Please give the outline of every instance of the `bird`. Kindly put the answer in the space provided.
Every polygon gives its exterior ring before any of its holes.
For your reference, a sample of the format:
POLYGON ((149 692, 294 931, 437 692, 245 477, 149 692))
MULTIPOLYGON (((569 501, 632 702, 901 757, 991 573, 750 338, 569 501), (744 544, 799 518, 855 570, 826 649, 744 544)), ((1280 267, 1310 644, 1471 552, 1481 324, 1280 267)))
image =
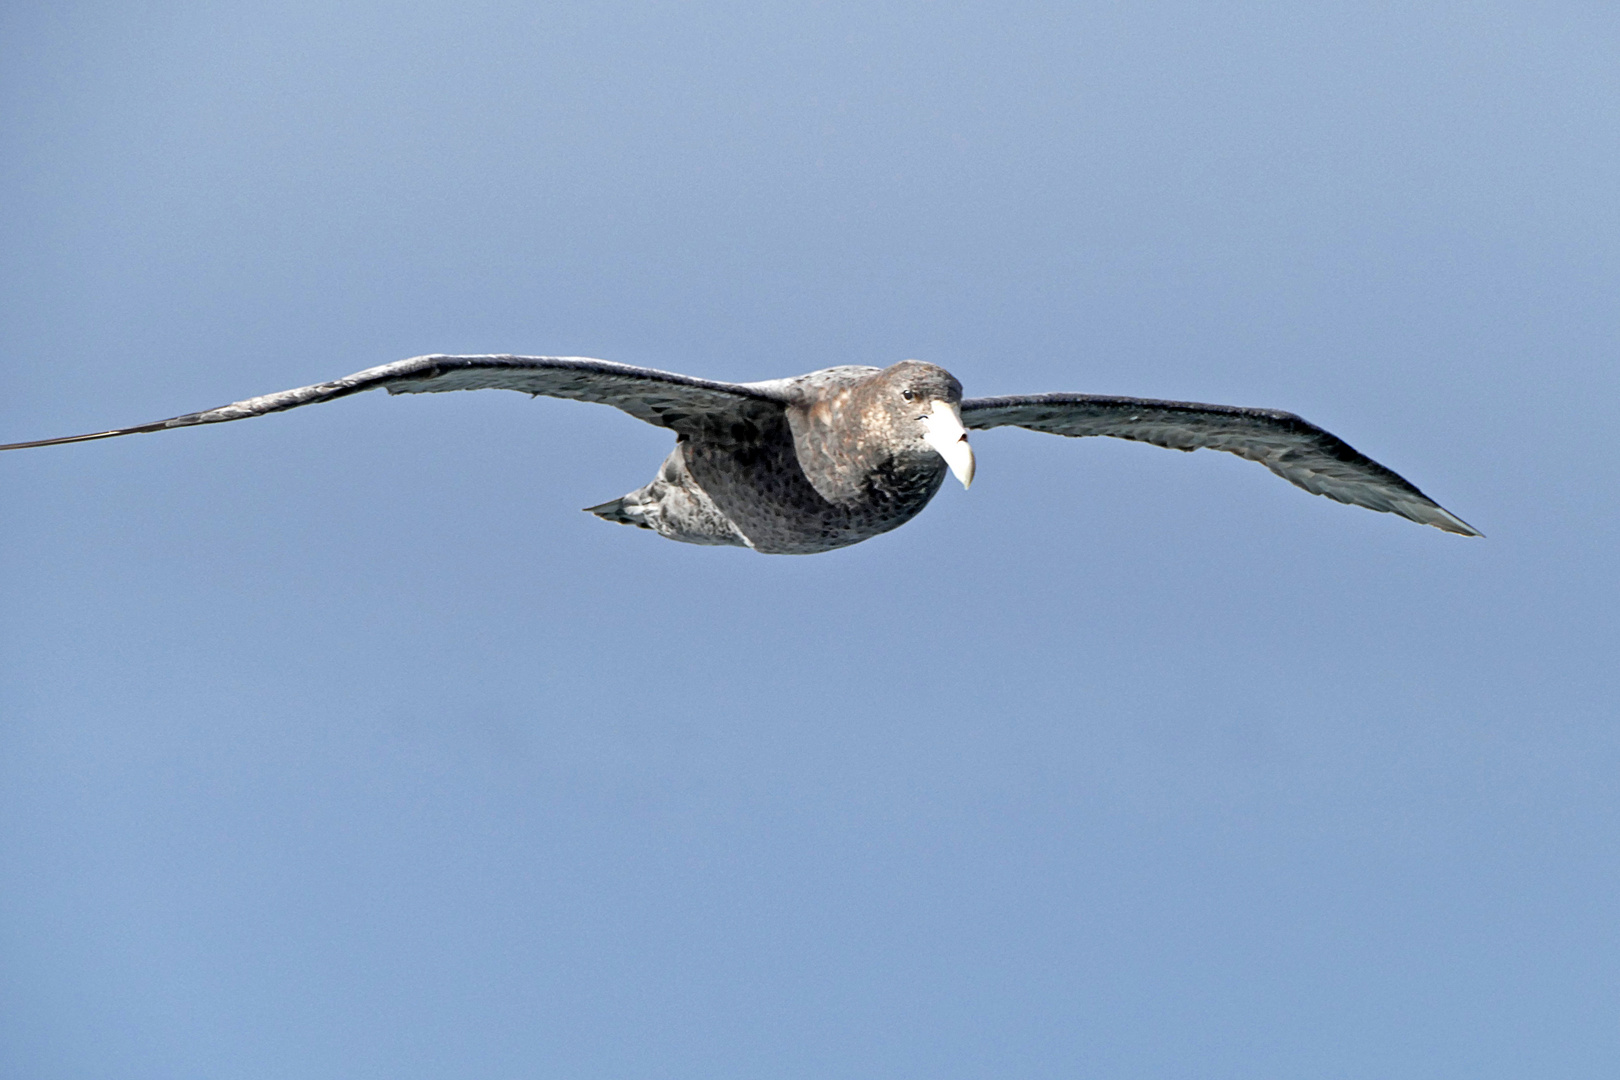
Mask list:
POLYGON ((79 435, 0 445, 0 451, 49 446, 244 419, 383 388, 393 395, 493 388, 610 405, 642 421, 674 431, 677 443, 650 484, 586 510, 598 517, 690 544, 739 546, 770 554, 812 554, 850 546, 896 528, 915 517, 936 496, 948 470, 967 488, 973 481, 976 460, 967 432, 1008 426, 1071 437, 1106 436, 1180 450, 1215 449, 1257 462, 1303 490, 1468 537, 1483 535, 1399 475, 1298 415, 1277 410, 1074 393, 964 398, 961 383, 941 366, 908 359, 884 368, 843 364, 794 377, 746 383, 723 382, 591 358, 500 355, 426 355, 377 366, 345 377, 141 425, 79 435))

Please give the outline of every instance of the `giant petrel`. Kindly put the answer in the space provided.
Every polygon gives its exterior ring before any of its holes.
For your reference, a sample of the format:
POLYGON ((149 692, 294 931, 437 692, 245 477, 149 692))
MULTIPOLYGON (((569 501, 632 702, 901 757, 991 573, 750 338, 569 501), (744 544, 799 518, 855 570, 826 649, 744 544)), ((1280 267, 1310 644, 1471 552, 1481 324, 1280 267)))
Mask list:
POLYGON ((1363 455, 1330 433, 1288 412, 1193 403, 1065 393, 964 399, 959 381, 939 366, 909 359, 887 368, 839 366, 792 378, 736 385, 589 358, 429 355, 371 368, 346 377, 129 428, 0 446, 4 450, 77 442, 258 416, 381 387, 394 394, 494 388, 607 404, 677 434, 676 445, 649 485, 588 510, 607 520, 650 529, 669 539, 698 544, 745 546, 764 553, 807 554, 848 546, 900 526, 920 512, 940 488, 947 468, 967 487, 975 465, 966 430, 1011 426, 1068 436, 1109 436, 1187 451, 1209 447, 1256 461, 1304 490, 1466 536, 1481 535, 1396 473, 1363 455))

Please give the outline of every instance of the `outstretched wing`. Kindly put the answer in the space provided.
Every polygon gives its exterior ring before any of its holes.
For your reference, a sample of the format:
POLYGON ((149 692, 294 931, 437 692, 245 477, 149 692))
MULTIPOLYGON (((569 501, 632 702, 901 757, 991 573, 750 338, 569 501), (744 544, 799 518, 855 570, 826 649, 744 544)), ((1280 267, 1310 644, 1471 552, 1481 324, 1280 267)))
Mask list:
POLYGON ((649 423, 683 432, 695 432, 747 409, 750 404, 779 408, 780 398, 766 389, 705 380, 658 370, 577 357, 465 356, 429 355, 371 368, 336 380, 248 399, 220 407, 133 427, 0 446, 4 450, 61 444, 241 419, 331 400, 380 387, 392 393, 417 393, 494 388, 611 405, 649 423))
POLYGON ((970 429, 1015 426, 1072 437, 1110 436, 1186 451, 1210 447, 1260 463, 1300 488, 1349 504, 1391 513, 1447 531, 1468 536, 1483 535, 1438 505, 1400 475, 1355 450, 1338 437, 1288 412, 1193 403, 1079 394, 1037 395, 967 399, 961 405, 963 424, 970 429))

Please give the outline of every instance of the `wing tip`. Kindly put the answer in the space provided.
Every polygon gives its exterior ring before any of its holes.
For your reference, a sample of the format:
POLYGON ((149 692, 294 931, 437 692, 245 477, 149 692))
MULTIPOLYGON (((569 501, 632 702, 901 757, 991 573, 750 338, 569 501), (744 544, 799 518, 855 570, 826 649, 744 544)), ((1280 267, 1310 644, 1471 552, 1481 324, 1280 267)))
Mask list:
POLYGON ((1437 504, 1431 502, 1421 506, 1422 516, 1415 514, 1403 514, 1413 520, 1452 534, 1468 537, 1484 538, 1485 534, 1437 504))
POLYGON ((16 450, 99 440, 133 434, 157 431, 172 425, 172 421, 162 421, 134 427, 99 432, 29 441, 0 445, 0 451, 16 450))

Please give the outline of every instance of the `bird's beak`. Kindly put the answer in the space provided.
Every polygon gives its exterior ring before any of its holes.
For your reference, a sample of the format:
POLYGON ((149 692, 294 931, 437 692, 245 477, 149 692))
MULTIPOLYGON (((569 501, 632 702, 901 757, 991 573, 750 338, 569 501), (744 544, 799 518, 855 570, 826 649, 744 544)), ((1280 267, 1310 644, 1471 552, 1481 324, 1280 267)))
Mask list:
POLYGON ((936 399, 930 405, 930 412, 922 417, 926 430, 925 439, 944 459, 952 472, 966 489, 972 484, 975 468, 975 458, 965 429, 960 418, 959 407, 936 399))

